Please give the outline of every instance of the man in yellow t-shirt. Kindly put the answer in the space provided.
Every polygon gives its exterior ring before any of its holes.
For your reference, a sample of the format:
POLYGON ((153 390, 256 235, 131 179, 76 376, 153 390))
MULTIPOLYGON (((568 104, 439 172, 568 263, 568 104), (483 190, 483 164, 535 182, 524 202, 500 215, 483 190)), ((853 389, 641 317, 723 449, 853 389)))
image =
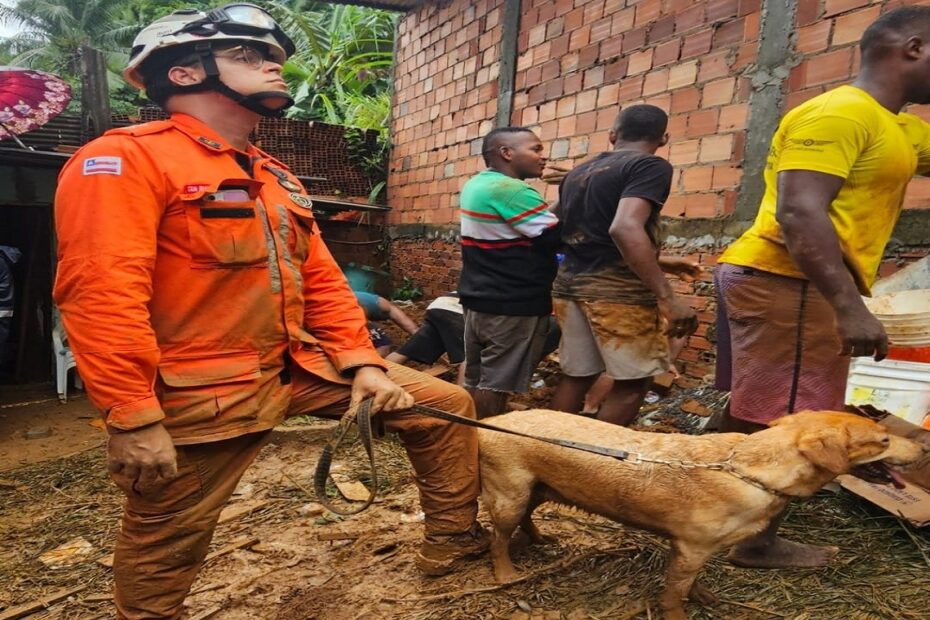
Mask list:
MULTIPOLYGON (((774 136, 764 175, 766 190, 755 222, 720 258, 715 277, 718 300, 718 387, 731 390, 730 412, 720 430, 754 432, 781 416, 805 409, 842 409, 850 356, 886 356, 888 343, 883 327, 864 305, 860 295, 868 295, 885 248, 900 213, 907 183, 916 174, 930 171, 930 126, 915 116, 900 111, 908 103, 930 103, 930 6, 903 7, 885 14, 867 28, 861 39, 862 68, 855 82, 824 93, 787 112, 774 136)), ((778 516, 766 531, 734 548, 729 557, 735 564, 756 567, 818 566, 826 564, 837 550, 803 545, 777 538, 778 516)))

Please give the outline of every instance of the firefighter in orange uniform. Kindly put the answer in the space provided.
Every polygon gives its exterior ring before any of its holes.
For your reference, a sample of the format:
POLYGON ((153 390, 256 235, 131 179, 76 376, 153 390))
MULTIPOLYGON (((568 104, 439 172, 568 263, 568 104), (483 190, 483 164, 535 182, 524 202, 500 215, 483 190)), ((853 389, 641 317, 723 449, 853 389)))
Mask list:
POLYGON ((115 554, 116 605, 121 618, 176 618, 205 556, 221 509, 275 426, 290 414, 339 415, 349 406, 371 396, 387 430, 398 432, 415 470, 427 530, 415 562, 426 574, 446 573, 457 559, 484 551, 488 537, 477 523, 477 443, 474 429, 424 417, 408 410, 415 401, 474 418, 473 402, 462 389, 381 359, 370 343, 364 314, 321 238, 306 192, 285 166, 247 141, 262 116, 278 116, 291 102, 280 68, 294 46, 266 11, 248 4, 233 4, 208 12, 178 11, 140 31, 124 76, 170 113, 170 119, 114 130, 81 149, 62 170, 56 200, 59 265, 54 295, 90 397, 103 414, 109 431, 108 470, 127 497, 115 554))

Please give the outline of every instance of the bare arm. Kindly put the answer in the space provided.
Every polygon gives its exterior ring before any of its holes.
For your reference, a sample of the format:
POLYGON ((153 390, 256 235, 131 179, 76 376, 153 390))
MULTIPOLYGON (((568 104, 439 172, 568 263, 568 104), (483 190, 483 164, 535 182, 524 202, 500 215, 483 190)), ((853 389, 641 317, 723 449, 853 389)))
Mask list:
POLYGON ((416 323, 398 307, 381 296, 378 300, 378 305, 381 310, 388 315, 389 319, 400 327, 409 334, 413 334, 419 329, 416 323))
POLYGON ((697 327, 696 312, 676 296, 665 277, 658 260, 656 249, 645 230, 645 226, 651 213, 652 203, 642 198, 627 197, 620 200, 616 213, 609 229, 609 234, 631 269, 658 298, 659 310, 668 322, 668 334, 674 337, 686 336, 694 332, 697 327))
POLYGON ((844 178, 824 173, 804 170, 788 170, 778 174, 778 201, 776 209, 776 218, 782 229, 786 245, 795 263, 832 306, 836 314, 837 327, 842 343, 842 355, 874 356, 877 361, 887 355, 888 341, 883 326, 865 307, 853 277, 845 263, 837 234, 828 214, 829 207, 844 183, 844 178))

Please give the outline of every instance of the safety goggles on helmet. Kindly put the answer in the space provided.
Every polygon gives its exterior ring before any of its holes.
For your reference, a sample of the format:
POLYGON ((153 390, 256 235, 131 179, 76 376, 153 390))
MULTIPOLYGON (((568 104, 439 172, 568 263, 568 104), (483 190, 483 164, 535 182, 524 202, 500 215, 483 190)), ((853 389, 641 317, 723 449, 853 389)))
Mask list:
POLYGON ((202 37, 210 37, 220 33, 229 36, 243 35, 248 36, 270 35, 275 39, 289 57, 296 51, 296 47, 289 37, 284 33, 271 15, 263 9, 254 5, 244 3, 230 4, 211 10, 202 18, 188 23, 174 33, 175 35, 184 33, 202 37))

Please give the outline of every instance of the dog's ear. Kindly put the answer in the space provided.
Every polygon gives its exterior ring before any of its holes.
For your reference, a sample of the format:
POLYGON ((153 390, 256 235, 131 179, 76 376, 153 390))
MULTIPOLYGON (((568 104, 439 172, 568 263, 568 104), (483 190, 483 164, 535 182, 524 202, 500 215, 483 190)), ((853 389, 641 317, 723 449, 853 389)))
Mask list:
POLYGON ((802 433, 798 440, 798 451, 815 465, 836 474, 844 473, 849 467, 848 451, 845 431, 837 428, 824 428, 802 433))

